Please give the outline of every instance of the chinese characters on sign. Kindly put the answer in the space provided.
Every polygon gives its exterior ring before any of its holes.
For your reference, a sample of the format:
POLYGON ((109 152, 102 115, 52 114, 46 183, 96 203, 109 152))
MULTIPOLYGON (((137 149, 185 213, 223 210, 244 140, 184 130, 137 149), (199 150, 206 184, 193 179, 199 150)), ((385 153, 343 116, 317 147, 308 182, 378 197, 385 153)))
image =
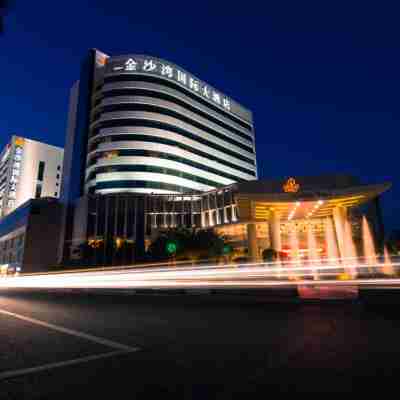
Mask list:
POLYGON ((193 91, 221 106, 230 112, 231 108, 231 100, 209 86, 173 65, 163 62, 157 61, 151 58, 129 58, 129 59, 117 65, 113 65, 112 69, 114 72, 118 71, 152 73, 171 79, 187 87, 193 91))
POLYGON ((15 152, 12 161, 12 165, 11 176, 9 185, 8 198, 7 207, 13 207, 15 203, 17 187, 21 170, 21 163, 23 151, 23 142, 16 140, 15 152))

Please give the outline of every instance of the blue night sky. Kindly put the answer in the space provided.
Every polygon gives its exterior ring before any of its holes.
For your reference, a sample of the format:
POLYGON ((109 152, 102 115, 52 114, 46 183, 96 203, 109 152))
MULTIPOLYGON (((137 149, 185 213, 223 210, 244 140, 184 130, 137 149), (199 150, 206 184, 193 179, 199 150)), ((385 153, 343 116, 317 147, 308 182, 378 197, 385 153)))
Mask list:
POLYGON ((383 198, 385 221, 388 229, 400 227, 399 149, 400 113, 400 26, 395 3, 381 2, 368 3, 355 1, 337 2, 277 1, 273 2, 249 1, 245 3, 228 1, 175 1, 71 0, 67 2, 50 0, 37 2, 18 0, 5 21, 5 34, 0 38, 2 86, 0 93, 1 118, 0 123, 0 146, 4 146, 12 132, 63 147, 66 127, 69 88, 79 76, 80 62, 88 48, 95 47, 109 54, 143 53, 167 59, 181 66, 232 97, 253 111, 255 121, 259 175, 268 178, 343 172, 360 176, 364 182, 392 181, 394 186, 383 198))

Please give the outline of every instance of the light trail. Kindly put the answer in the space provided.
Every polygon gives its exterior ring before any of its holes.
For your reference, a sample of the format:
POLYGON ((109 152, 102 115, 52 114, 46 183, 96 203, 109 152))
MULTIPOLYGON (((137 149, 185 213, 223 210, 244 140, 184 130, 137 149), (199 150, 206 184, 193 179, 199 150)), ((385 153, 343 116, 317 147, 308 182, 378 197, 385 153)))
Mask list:
MULTIPOLYGON (((70 272, 64 272, 26 275, 0 278, 0 290, 13 289, 116 289, 133 289, 138 288, 159 289, 200 288, 244 288, 310 286, 322 285, 327 286, 347 286, 351 285, 360 286, 391 286, 400 285, 400 278, 388 277, 376 278, 376 273, 382 273, 382 268, 387 264, 377 264, 373 266, 366 264, 361 264, 353 259, 344 259, 340 260, 328 260, 323 263, 311 262, 305 264, 293 263, 254 263, 239 265, 182 265, 178 267, 170 266, 156 266, 144 268, 122 267, 115 269, 99 269, 70 272), (344 275, 350 269, 354 269, 356 276, 344 275)), ((396 271, 400 269, 400 261, 390 263, 396 271)))

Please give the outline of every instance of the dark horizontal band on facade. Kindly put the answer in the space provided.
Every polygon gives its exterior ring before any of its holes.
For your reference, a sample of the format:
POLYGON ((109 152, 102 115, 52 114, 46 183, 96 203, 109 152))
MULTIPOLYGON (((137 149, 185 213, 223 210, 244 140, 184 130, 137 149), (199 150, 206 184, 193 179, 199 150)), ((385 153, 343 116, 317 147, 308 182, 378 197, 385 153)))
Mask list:
POLYGON ((190 180, 194 182, 203 184, 217 188, 221 187, 226 185, 216 182, 212 180, 200 177, 199 176, 184 172, 171 168, 167 167, 163 167, 148 165, 114 165, 110 166, 100 166, 90 173, 88 178, 85 183, 87 183, 97 176, 96 175, 101 173, 124 172, 149 172, 162 174, 184 178, 190 180))
POLYGON ((0 186, 8 180, 8 175, 5 175, 0 181, 0 186))
MULTIPOLYGON (((203 99, 199 96, 194 95, 190 90, 185 88, 181 86, 177 83, 159 77, 146 75, 134 75, 128 74, 122 75, 105 76, 104 83, 124 82, 135 81, 140 81, 159 84, 158 85, 172 88, 182 93, 201 104, 219 113, 225 117, 235 122, 241 126, 247 129, 251 129, 251 123, 243 120, 229 113, 207 101, 203 99)), ((96 90, 100 89, 103 85, 99 85, 96 90)))
MULTIPOLYGON (((178 156, 170 154, 157 151, 143 150, 132 150, 124 149, 122 150, 118 150, 118 156, 122 157, 127 156, 147 157, 158 158, 178 162, 211 173, 213 173, 225 178, 234 180, 236 182, 240 182, 247 180, 236 176, 215 169, 203 164, 198 163, 188 159, 178 156)), ((92 159, 88 166, 95 165, 96 160, 92 159)), ((103 153, 97 153, 100 157, 108 152, 107 151, 103 153)))
POLYGON ((210 114, 175 96, 170 94, 152 89, 140 88, 127 88, 123 89, 114 89, 103 91, 103 96, 95 101, 94 105, 101 109, 105 106, 100 105, 102 99, 125 96, 142 96, 172 102, 200 116, 209 120, 223 128, 234 133, 239 136, 247 140, 253 141, 252 131, 247 128, 248 134, 245 133, 211 114, 210 114))
POLYGON ((223 134, 193 119, 173 110, 156 105, 146 104, 115 104, 104 106, 102 111, 95 115, 92 121, 93 122, 97 121, 103 113, 132 111, 151 112, 170 117, 172 117, 191 125, 200 130, 208 133, 226 142, 236 146, 250 153, 254 153, 253 145, 250 138, 246 138, 249 142, 248 144, 244 144, 236 140, 229 136, 223 134))
POLYGON ((173 132, 197 142, 201 143, 209 147, 222 152, 244 162, 249 163, 252 169, 254 170, 255 160, 244 156, 227 148, 204 139, 197 135, 195 135, 188 131, 170 124, 153 120, 143 119, 116 119, 114 120, 102 121, 93 129, 91 137, 94 137, 98 133, 101 128, 114 127, 125 127, 134 126, 155 128, 169 130, 173 132))
POLYGON ((121 180, 119 181, 109 181, 99 182, 94 186, 89 189, 89 193, 93 193, 98 190, 107 189, 119 189, 122 193, 124 189, 129 189, 133 188, 144 189, 151 189, 156 190, 158 189, 181 193, 201 193, 198 191, 194 190, 191 188, 187 188, 180 185, 177 185, 160 182, 144 181, 137 180, 133 181, 125 180, 121 180))
MULTIPOLYGON (((178 142, 168 139, 142 135, 117 135, 117 137, 133 136, 134 140, 151 143, 156 143, 174 146, 197 155, 207 158, 236 170, 250 175, 255 177, 256 175, 254 169, 250 171, 250 170, 243 168, 220 159, 211 155, 190 147, 178 142)), ((128 151, 131 152, 147 152, 146 156, 150 156, 151 153, 153 157, 157 157, 168 158, 161 155, 165 154, 169 159, 185 163, 192 166, 226 177, 230 179, 238 180, 238 177, 230 174, 191 160, 187 158, 180 157, 162 152, 146 150, 132 149, 119 149, 118 152, 120 153, 128 151)), ((93 165, 91 159, 88 164, 88 166, 93 165)), ((91 148, 90 153, 97 149, 91 148)), ((132 155, 140 155, 138 154, 129 154, 132 155)))

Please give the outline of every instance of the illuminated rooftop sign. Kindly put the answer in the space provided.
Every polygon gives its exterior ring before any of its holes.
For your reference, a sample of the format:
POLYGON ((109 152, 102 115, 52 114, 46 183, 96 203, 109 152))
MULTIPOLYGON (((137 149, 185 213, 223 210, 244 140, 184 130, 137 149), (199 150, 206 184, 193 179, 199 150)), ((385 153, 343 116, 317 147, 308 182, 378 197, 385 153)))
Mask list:
POLYGON ((24 144, 24 138, 18 137, 16 137, 15 140, 15 145, 18 146, 22 147, 24 144))
POLYGON ((106 74, 119 73, 126 73, 151 74, 171 80, 187 88, 198 95, 222 108, 239 116, 252 123, 251 113, 229 98, 209 85, 195 77, 176 65, 157 58, 135 55, 123 57, 112 57, 107 60, 106 67, 106 74))

